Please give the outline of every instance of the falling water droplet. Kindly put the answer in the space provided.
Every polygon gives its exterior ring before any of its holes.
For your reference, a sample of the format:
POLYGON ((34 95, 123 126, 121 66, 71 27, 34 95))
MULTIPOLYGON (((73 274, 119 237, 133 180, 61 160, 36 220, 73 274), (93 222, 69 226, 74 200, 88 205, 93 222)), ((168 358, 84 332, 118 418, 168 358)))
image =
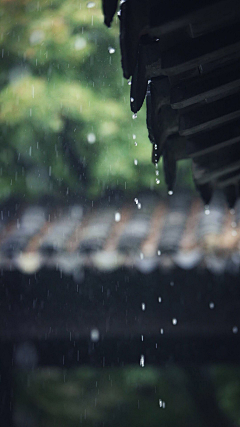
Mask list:
POLYGON ((121 219, 121 214, 118 212, 116 212, 115 215, 115 222, 119 222, 121 219))
POLYGON ((145 303, 142 303, 141 308, 142 306, 142 311, 145 311, 146 307, 145 303))
POLYGON ((136 139, 136 135, 134 133, 133 135, 133 139, 136 139))
POLYGON ((134 98, 132 96, 130 99, 131 103, 135 102, 134 101, 134 98))
POLYGON ((138 203, 137 208, 140 209, 141 209, 141 203, 138 203))
POLYGON ((160 332, 162 335, 164 332, 164 331, 161 327, 160 332))
POLYGON ((162 298, 160 297, 158 297, 158 302, 161 303, 162 302, 162 298))
POLYGON ((134 159, 134 165, 138 165, 138 160, 136 159, 134 159))
POLYGON ((155 172, 156 176, 159 176, 159 170, 156 170, 155 172))
POLYGON ((236 326, 235 325, 232 329, 232 331, 234 334, 238 333, 238 327, 236 326))
POLYGON ((108 52, 111 54, 115 53, 115 48, 111 47, 108 47, 108 52))
POLYGON ((145 366, 145 359, 144 355, 141 355, 140 360, 140 366, 143 367, 145 366))
POLYGON ((163 409, 165 409, 165 402, 163 400, 159 399, 159 407, 163 409))
POLYGON ((177 319, 175 318, 172 319, 172 324, 175 325, 177 325, 177 319))
POLYGON ((134 198, 134 201, 137 205, 138 203, 138 199, 136 198, 134 198))
POLYGON ((144 254, 142 253, 140 253, 140 259, 144 259, 144 254))
POLYGON ((144 336, 142 334, 141 336, 141 341, 145 340, 144 339, 144 336))
POLYGON ((131 85, 131 80, 128 80, 128 85, 131 85))
POLYGON ((215 305, 213 302, 210 302, 209 304, 209 308, 212 309, 214 309, 215 305))
POLYGON ((91 8, 95 7, 95 2, 90 1, 90 2, 87 3, 87 8, 91 8))
POLYGON ((156 183, 157 185, 160 184, 160 180, 158 179, 156 179, 156 183))
POLYGON ((137 117, 137 113, 135 113, 132 115, 132 119, 136 119, 137 117))
POLYGON ((168 195, 170 196, 173 195, 173 191, 169 190, 171 191, 168 191, 168 195))
POLYGON ((90 335, 91 341, 95 342, 99 341, 100 334, 98 329, 92 329, 90 333, 90 335))
POLYGON ((138 145, 136 141, 135 140, 134 144, 136 147, 138 145))
POLYGON ((159 249, 157 252, 158 256, 162 255, 161 254, 161 251, 159 249))
POLYGON ((90 144, 94 144, 96 141, 96 135, 93 133, 89 133, 87 136, 88 143, 90 144))

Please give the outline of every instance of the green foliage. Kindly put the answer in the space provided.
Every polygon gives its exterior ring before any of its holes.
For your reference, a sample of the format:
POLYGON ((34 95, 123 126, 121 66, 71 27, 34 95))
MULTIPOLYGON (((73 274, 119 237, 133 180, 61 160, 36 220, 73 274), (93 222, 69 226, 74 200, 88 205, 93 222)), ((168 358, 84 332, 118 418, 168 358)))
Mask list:
POLYGON ((179 368, 160 369, 153 367, 130 366, 122 368, 115 368, 95 369, 86 366, 81 368, 64 371, 54 368, 46 368, 27 374, 19 373, 17 384, 16 408, 29 414, 36 420, 36 427, 49 427, 55 425, 59 427, 74 427, 80 424, 87 427, 107 425, 119 427, 126 426, 140 427, 164 425, 166 427, 189 427, 193 425, 197 427, 203 427, 184 382, 184 372, 179 368), (159 400, 165 403, 165 407, 161 407, 159 400))
POLYGON ((118 36, 119 31, 117 17, 110 30, 104 26, 100 0, 95 1, 95 7, 89 8, 87 1, 64 0, 22 0, 16 1, 4 0, 0 6, 1 44, 2 50, 0 84, 0 167, 1 185, 0 198, 16 193, 28 196, 49 193, 64 196, 68 194, 75 196, 84 194, 90 197, 98 196, 107 188, 118 188, 133 191, 156 186, 155 181, 154 168, 150 161, 151 153, 151 146, 148 140, 145 122, 145 110, 141 112, 137 120, 132 120, 129 103, 129 87, 122 75, 118 36), (134 145, 133 134, 137 136, 137 146, 134 145), (116 49, 114 53, 109 53, 109 47, 116 49), (138 159, 138 165, 134 165, 134 159, 138 159))

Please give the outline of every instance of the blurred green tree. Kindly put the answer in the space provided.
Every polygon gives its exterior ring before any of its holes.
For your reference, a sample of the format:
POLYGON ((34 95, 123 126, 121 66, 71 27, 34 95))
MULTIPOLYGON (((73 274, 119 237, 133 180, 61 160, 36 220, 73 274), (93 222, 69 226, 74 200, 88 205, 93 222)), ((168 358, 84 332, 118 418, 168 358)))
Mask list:
POLYGON ((1 180, 0 199, 16 194, 28 198, 48 194, 52 194, 64 197, 82 195, 95 198, 108 188, 117 188, 132 191, 156 186, 154 168, 150 161, 151 149, 147 136, 144 109, 136 120, 132 120, 129 104, 129 87, 122 77, 118 38, 118 23, 116 18, 110 31, 104 26, 100 0, 94 2, 67 0, 2 0, 0 7, 1 46, 0 101, 0 176, 1 180))

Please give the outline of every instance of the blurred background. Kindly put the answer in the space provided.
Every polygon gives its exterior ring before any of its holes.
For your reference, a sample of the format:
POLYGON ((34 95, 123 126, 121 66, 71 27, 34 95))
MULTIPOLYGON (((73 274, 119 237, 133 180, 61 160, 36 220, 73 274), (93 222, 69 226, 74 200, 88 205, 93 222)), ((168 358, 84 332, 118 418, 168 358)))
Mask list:
MULTIPOLYGON (((77 0, 2 0, 0 5, 0 202, 2 207, 10 200, 25 201, 27 204, 40 203, 47 198, 50 208, 53 207, 56 200, 61 204, 88 203, 117 192, 123 199, 133 199, 139 193, 156 192, 160 198, 166 195, 161 163, 158 178, 151 162, 151 148, 145 124, 145 107, 133 120, 129 104, 130 82, 123 80, 119 48, 118 18, 115 18, 111 30, 104 26, 100 0, 86 2, 77 0)), ((42 282, 33 270, 38 267, 27 264, 19 275, 2 274, 1 300, 7 299, 4 308, 10 314, 12 321, 2 322, 2 332, 6 326, 12 331, 16 327, 12 307, 19 307, 24 300, 24 313, 28 312, 50 331, 41 335, 41 351, 29 340, 1 341, 1 409, 8 421, 2 427, 73 427, 86 424, 86 426, 240 427, 240 371, 238 362, 239 346, 233 340, 225 357, 224 347, 216 365, 213 354, 203 344, 201 356, 198 356, 199 346, 193 349, 190 357, 187 348, 181 350, 181 357, 172 357, 171 350, 154 363, 146 362, 141 352, 143 335, 137 333, 138 344, 127 340, 126 363, 120 351, 120 358, 112 361, 110 356, 105 368, 105 356, 100 348, 97 360, 93 359, 98 341, 101 342, 98 329, 92 329, 88 338, 76 348, 67 325, 60 325, 68 337, 67 342, 72 347, 66 351, 60 350, 51 365, 48 367, 52 352, 47 353, 47 338, 51 338, 52 325, 46 317, 40 318, 44 305, 51 297, 48 286, 64 283, 56 278, 51 282, 49 272, 42 282), (83 352, 88 352, 79 369, 74 366, 83 352), (36 283, 38 288, 42 285, 45 293, 36 299, 36 283), (64 357, 69 353, 69 369, 64 368, 64 357), (8 301, 8 292, 12 292, 14 304, 8 301), (233 354, 234 365, 229 354, 233 354), (50 354, 49 360, 43 354, 50 354), (12 370, 12 360, 14 359, 14 370, 12 370)), ((70 288, 74 299, 66 308, 68 318, 76 301, 76 288, 79 296, 85 279, 80 274, 70 280, 67 277, 64 287, 67 296, 70 288)), ((178 188, 193 191, 189 162, 182 161, 178 171, 178 188)), ((207 294, 213 296, 216 289, 220 292, 220 301, 223 301, 224 277, 212 279, 203 275, 198 280, 207 283, 207 294)), ((125 308, 129 288, 129 269, 119 281, 125 297, 120 304, 117 296, 117 307, 125 308)), ((96 282, 103 282, 107 291, 101 298, 109 301, 109 274, 99 272, 96 282)), ((94 307, 99 297, 87 282, 84 298, 87 297, 94 307)), ((236 310, 235 317, 231 315, 229 332, 235 340, 238 332, 236 310)), ((139 283, 134 275, 132 277, 132 296, 130 302, 135 300, 139 283)), ((171 272, 166 275, 166 301, 169 295, 169 283, 172 286, 171 272)), ((34 233, 42 227, 42 215, 40 225, 34 228, 26 239, 34 238, 34 233)), ((154 336, 148 345, 154 350, 158 345, 154 336)), ((196 276, 183 276, 182 283, 189 282, 196 276)), ((138 310, 146 311, 140 295, 138 310)), ((113 289, 117 282, 117 276, 110 276, 113 289)), ((236 282, 233 282, 232 296, 236 300, 236 282)), ((184 229, 188 208, 183 200, 185 214, 183 224, 184 229)), ((141 278, 144 287, 149 284, 148 276, 141 278)), ((185 309, 183 301, 179 311, 180 318, 185 309)), ((107 343, 109 354, 111 355, 111 343, 107 343)), ((53 306, 53 317, 59 309, 53 306)), ((30 217, 25 221, 22 234, 27 232, 24 228, 30 217)), ((196 298, 201 301, 201 288, 196 298)), ((209 298, 204 299, 208 311, 209 298)), ((172 316, 167 321, 172 328, 172 316)), ((221 217, 221 231, 225 213, 221 217)), ((149 347, 144 340, 144 351, 149 347)), ((156 278, 156 290, 160 279, 156 278)), ((18 220, 15 212, 14 221, 18 220)))
MULTIPOLYGON (((111 29, 104 26, 100 0, 94 2, 67 0, 40 1, 32 0, 3 0, 0 7, 1 37, 0 111, 1 138, 0 174, 1 178, 0 201, 14 195, 30 200, 49 195, 64 199, 84 196, 95 199, 110 189, 124 191, 126 196, 143 189, 163 191, 164 183, 157 184, 153 166, 150 161, 151 153, 151 145, 148 139, 145 121, 145 108, 139 113, 137 119, 133 120, 129 104, 130 85, 122 76, 119 42, 119 24, 116 16, 111 29)), ((187 161, 182 163, 177 177, 181 185, 192 185, 187 161)), ((160 165, 160 180, 162 174, 160 165)))

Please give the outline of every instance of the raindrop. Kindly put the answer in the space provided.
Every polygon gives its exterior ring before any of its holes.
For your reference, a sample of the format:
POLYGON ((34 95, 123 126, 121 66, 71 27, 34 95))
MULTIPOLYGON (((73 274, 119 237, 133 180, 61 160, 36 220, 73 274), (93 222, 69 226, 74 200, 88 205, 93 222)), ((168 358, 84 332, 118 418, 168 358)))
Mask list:
POLYGON ((131 80, 128 80, 128 85, 131 85, 131 80))
POLYGON ((237 225, 235 221, 234 220, 231 224, 232 229, 233 228, 236 228, 237 225))
POLYGON ((232 230, 231 234, 233 235, 231 236, 237 236, 237 234, 238 234, 236 230, 232 230))
POLYGON ((156 179, 156 183, 157 185, 160 184, 160 180, 158 179, 156 179))
POLYGON ((236 326, 235 325, 232 329, 232 330, 234 334, 238 333, 238 327, 236 326))
POLYGON ((157 175, 155 176, 159 176, 159 170, 156 170, 155 174, 157 175))
POLYGON ((140 253, 140 259, 144 259, 144 254, 142 253, 140 253))
POLYGON ((172 280, 170 283, 170 286, 174 286, 174 282, 172 280))
POLYGON ((108 47, 108 52, 111 54, 115 53, 115 48, 111 47, 108 47))
POLYGON ((169 190, 171 191, 168 191, 168 195, 170 196, 173 195, 173 191, 169 190))
POLYGON ((209 303, 209 308, 212 309, 215 307, 215 304, 212 302, 209 303))
POLYGON ((90 133, 87 135, 87 139, 89 144, 94 144, 96 141, 96 137, 94 133, 90 133))
POLYGON ((30 36, 30 43, 34 45, 37 44, 41 43, 44 39, 45 35, 43 31, 39 30, 36 30, 32 32, 30 36))
POLYGON ((100 335, 100 334, 98 329, 92 329, 90 333, 90 335, 91 341, 95 342, 99 341, 100 335))
POLYGON ((145 311, 146 307, 145 303, 142 303, 141 308, 142 306, 142 311, 145 311))
POLYGON ((134 138, 132 139, 136 139, 136 135, 134 133, 132 137, 134 138))
POLYGON ((85 48, 87 44, 86 40, 82 37, 80 37, 80 36, 76 38, 74 46, 75 48, 75 50, 81 50, 85 48))
POLYGON ((134 98, 132 96, 130 99, 131 103, 134 102, 134 98))
POLYGON ((162 298, 160 297, 158 297, 158 302, 161 303, 162 302, 162 298))
POLYGON ((157 150, 157 144, 155 144, 154 147, 155 150, 157 150))
POLYGON ((164 331, 161 327, 160 332, 162 335, 164 332, 164 331))
POLYGON ((134 159, 134 165, 138 165, 138 160, 136 159, 134 159))
POLYGON ((135 113, 132 115, 132 119, 136 119, 137 117, 137 113, 135 113))
POLYGON ((165 409, 165 402, 163 400, 159 399, 159 407, 163 409, 165 409))
POLYGON ((137 205, 138 203, 138 199, 136 198, 135 197, 134 201, 137 205))
POLYGON ((145 359, 144 355, 141 355, 140 360, 140 366, 143 367, 145 366, 145 359))
POLYGON ((87 8, 91 8, 95 7, 95 2, 90 1, 90 2, 87 3, 87 8))
POLYGON ((141 203, 138 203, 137 208, 140 209, 141 209, 141 203))
POLYGON ((230 209, 230 214, 233 215, 235 214, 235 209, 231 208, 233 209, 230 209))
POLYGON ((134 144, 136 147, 138 145, 136 141, 135 140, 134 144))
POLYGON ((144 339, 144 336, 142 334, 141 336, 141 341, 145 340, 144 339))
POLYGON ((121 214, 118 212, 116 212, 115 215, 115 222, 119 222, 121 219, 121 214))
POLYGON ((161 254, 161 251, 159 249, 157 252, 158 256, 162 255, 161 254))
POLYGON ((172 319, 172 324, 175 325, 177 325, 177 319, 175 318, 172 319))

